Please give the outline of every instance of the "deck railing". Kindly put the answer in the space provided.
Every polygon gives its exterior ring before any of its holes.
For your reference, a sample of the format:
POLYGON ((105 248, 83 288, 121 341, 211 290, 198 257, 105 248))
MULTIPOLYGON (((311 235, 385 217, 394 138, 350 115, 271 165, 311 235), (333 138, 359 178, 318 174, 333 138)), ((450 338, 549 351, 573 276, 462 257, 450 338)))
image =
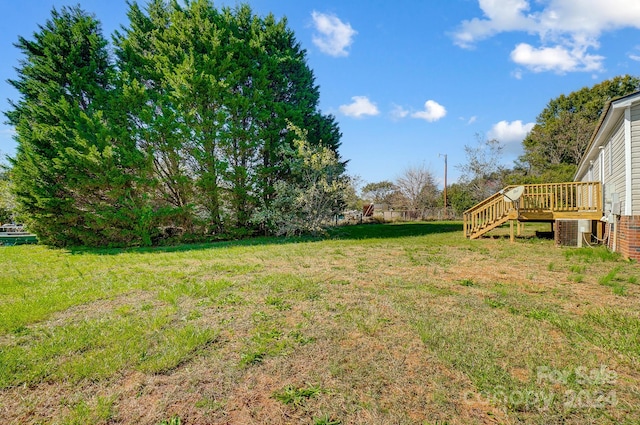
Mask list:
MULTIPOLYGON (((512 203, 506 201, 502 193, 496 193, 463 213, 464 227, 464 231, 465 237, 471 237, 474 233, 493 225, 503 220, 508 214, 512 207, 512 203)), ((508 190, 510 186, 505 189, 508 190)))
POLYGON ((601 209, 602 201, 601 182, 570 182, 568 183, 557 183, 525 185, 525 190, 520 202, 520 211, 526 211, 570 212, 582 212, 597 211, 601 209))
POLYGON ((529 184, 524 186, 524 191, 518 202, 511 202, 502 194, 517 186, 509 186, 464 212, 464 229, 465 237, 472 237, 489 230, 499 224, 503 223, 509 218, 509 214, 517 209, 521 213, 531 212, 548 213, 599 212, 602 207, 602 191, 600 182, 568 182, 564 183, 529 184))

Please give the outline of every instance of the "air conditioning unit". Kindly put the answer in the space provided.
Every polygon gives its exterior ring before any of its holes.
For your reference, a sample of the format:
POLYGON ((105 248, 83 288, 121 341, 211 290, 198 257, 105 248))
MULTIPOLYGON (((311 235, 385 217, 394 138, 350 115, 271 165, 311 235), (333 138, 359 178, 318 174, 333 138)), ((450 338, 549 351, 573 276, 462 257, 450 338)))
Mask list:
POLYGON ((557 246, 577 246, 578 236, 578 220, 558 219, 555 223, 555 230, 554 234, 555 242, 557 246))
POLYGON ((591 224, 591 220, 560 219, 555 221, 555 241, 557 246, 582 247, 585 241, 589 242, 592 233, 591 224))

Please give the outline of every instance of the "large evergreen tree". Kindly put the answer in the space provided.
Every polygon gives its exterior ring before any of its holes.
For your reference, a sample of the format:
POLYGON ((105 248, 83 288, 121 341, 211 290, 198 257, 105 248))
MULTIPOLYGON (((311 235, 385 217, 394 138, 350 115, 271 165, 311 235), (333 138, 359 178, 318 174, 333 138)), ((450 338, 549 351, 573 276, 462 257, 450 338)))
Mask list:
POLYGON ((111 161, 114 153, 110 145, 103 112, 108 101, 108 93, 112 69, 108 58, 107 43, 102 35, 99 22, 76 7, 52 11, 50 20, 35 33, 32 40, 20 37, 16 46, 25 55, 18 68, 18 79, 8 81, 21 93, 21 100, 12 104, 12 110, 6 113, 10 123, 16 127, 17 154, 13 161, 13 182, 18 202, 31 230, 36 232, 42 240, 55 244, 84 243, 96 219, 94 206, 102 201, 109 202, 102 179, 107 173, 103 165, 111 161))
MULTIPOLYGON (((146 13, 135 3, 131 4, 128 15, 130 24, 123 34, 115 33, 117 64, 120 73, 118 84, 123 115, 122 125, 131 142, 145 157, 150 167, 149 182, 147 195, 152 201, 154 211, 161 210, 166 212, 162 225, 193 231, 196 196, 194 185, 194 174, 198 171, 190 161, 194 146, 200 139, 200 133, 194 124, 195 120, 208 119, 191 111, 202 97, 211 94, 200 85, 189 91, 185 75, 176 70, 183 68, 192 73, 194 56, 184 48, 188 45, 167 35, 168 28, 173 28, 171 12, 163 1, 153 1, 148 4, 146 13), (181 98, 193 96, 188 104, 180 104, 181 98)), ((215 187, 209 187, 209 192, 215 196, 215 187)), ((216 121, 210 120, 210 126, 216 121)), ((218 209, 214 207, 214 216, 218 209)))
MULTIPOLYGON (((326 173, 334 198, 345 168, 337 153, 341 136, 334 118, 318 111, 319 90, 306 63, 306 55, 284 20, 256 16, 247 5, 217 10, 209 0, 177 1, 151 0, 143 10, 135 3, 130 4, 128 25, 114 35, 116 63, 111 62, 99 22, 78 7, 52 11, 51 19, 33 35, 33 41, 21 37, 16 45, 25 54, 18 70, 18 78, 9 82, 22 94, 6 115, 17 130, 18 149, 12 172, 17 203, 28 224, 43 242, 59 245, 147 245, 156 243, 163 237, 190 234, 202 237, 270 229, 270 224, 259 219, 279 199, 278 189, 291 193, 321 193, 309 188, 308 174, 326 173), (336 163, 315 170, 311 161, 293 161, 290 153, 299 148, 299 138, 292 129, 304 132, 305 148, 336 163)), ((340 204, 332 197, 332 204, 310 203, 315 223, 340 204)))
POLYGON ((283 146, 292 145, 294 137, 287 128, 288 121, 307 131, 309 144, 326 146, 337 154, 340 134, 333 117, 322 115, 318 109, 319 92, 312 71, 307 67, 305 54, 286 25, 286 20, 276 21, 272 15, 262 18, 255 15, 247 5, 217 10, 209 0, 195 0, 182 5, 175 1, 153 0, 143 12, 134 2, 129 10, 130 26, 115 36, 118 66, 123 72, 123 91, 131 95, 129 127, 139 146, 153 160, 158 190, 164 201, 181 210, 182 226, 217 233, 238 229, 250 230, 252 212, 260 205, 268 205, 274 194, 275 181, 293 178, 281 152, 283 146))

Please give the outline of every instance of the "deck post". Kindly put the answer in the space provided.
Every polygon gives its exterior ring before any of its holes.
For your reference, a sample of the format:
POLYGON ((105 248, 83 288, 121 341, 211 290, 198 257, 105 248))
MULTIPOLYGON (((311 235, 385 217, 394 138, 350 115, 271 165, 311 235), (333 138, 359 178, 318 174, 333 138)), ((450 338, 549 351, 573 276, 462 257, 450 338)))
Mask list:
POLYGON ((515 242, 514 229, 514 220, 510 220, 510 242, 515 242))
POLYGON ((467 215, 465 212, 463 215, 463 224, 464 234, 465 238, 469 236, 467 228, 467 215))

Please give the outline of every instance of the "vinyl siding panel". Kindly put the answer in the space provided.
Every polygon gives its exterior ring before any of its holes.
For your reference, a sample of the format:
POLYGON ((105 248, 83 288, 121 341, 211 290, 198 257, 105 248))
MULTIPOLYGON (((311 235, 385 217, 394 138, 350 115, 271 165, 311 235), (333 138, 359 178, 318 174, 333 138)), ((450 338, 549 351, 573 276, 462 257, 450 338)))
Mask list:
POLYGON ((600 162, 599 155, 594 161, 592 167, 592 181, 599 181, 600 179, 600 162))
POLYGON ((621 211, 624 211, 625 190, 626 186, 625 177, 625 155, 624 132, 624 119, 621 119, 615 127, 615 131, 611 138, 609 143, 612 143, 612 174, 605 178, 605 183, 611 183, 615 189, 614 192, 618 194, 621 205, 621 211))
POLYGON ((632 155, 631 154, 632 162, 632 215, 636 215, 640 214, 640 104, 637 104, 631 107, 631 139, 632 143, 631 147, 632 155))
POLYGON ((584 173, 576 178, 577 181, 586 182, 590 180, 589 177, 589 168, 587 168, 584 173))
MULTIPOLYGON (((584 182, 588 181, 588 177, 587 175, 588 171, 587 171, 582 174, 576 175, 574 180, 584 182)), ((586 156, 586 153, 585 154, 586 156)))

